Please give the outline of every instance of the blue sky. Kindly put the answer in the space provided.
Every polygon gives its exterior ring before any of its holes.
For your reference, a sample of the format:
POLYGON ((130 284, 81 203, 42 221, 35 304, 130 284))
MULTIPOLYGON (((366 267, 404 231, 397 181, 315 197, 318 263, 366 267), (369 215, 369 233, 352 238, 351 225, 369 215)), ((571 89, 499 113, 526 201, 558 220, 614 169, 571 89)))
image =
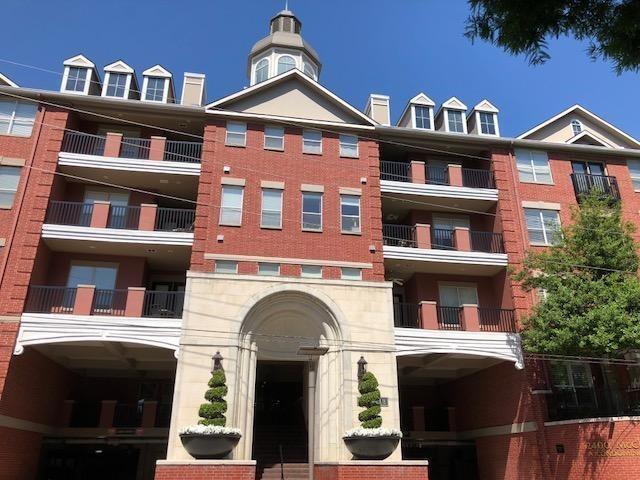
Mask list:
MULTIPOLYGON (((486 43, 472 44, 463 34, 469 9, 465 0, 290 0, 290 7, 303 22, 303 35, 319 53, 323 63, 321 83, 358 108, 363 108, 369 93, 383 93, 391 96, 393 122, 397 120, 407 100, 422 90, 438 104, 454 95, 471 107, 485 96, 500 109, 501 132, 505 136, 514 136, 574 103, 580 103, 633 136, 640 138, 640 125, 635 116, 640 106, 640 75, 631 72, 617 77, 610 65, 601 61, 593 63, 585 53, 586 45, 569 38, 551 42, 552 59, 542 67, 530 67, 523 57, 513 57, 486 43)), ((207 75, 208 99, 213 100, 247 86, 246 67, 247 55, 254 42, 266 35, 269 19, 283 7, 284 0, 183 0, 179 2, 163 0, 56 0, 3 0, 3 37, 19 41, 3 43, 0 58, 60 71, 64 59, 79 53, 85 54, 100 68, 120 57, 134 67, 139 75, 147 67, 159 62, 172 71, 180 86, 183 71, 200 72, 207 75)), ((0 70, 25 87, 59 89, 60 76, 10 65, 0 61, 0 70)))

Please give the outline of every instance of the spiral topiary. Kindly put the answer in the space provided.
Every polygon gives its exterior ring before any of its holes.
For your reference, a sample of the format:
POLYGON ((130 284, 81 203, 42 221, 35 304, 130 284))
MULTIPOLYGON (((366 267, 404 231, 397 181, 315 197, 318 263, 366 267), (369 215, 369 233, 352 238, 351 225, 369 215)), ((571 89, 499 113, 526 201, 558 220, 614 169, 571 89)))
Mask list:
POLYGON ((359 383, 358 388, 361 395, 358 399, 358 406, 366 408, 357 416, 363 428, 368 429, 379 428, 382 424, 380 401, 381 396, 378 387, 378 382, 375 376, 370 372, 365 372, 359 383))
POLYGON ((227 410, 227 403, 224 398, 228 391, 226 384, 226 377, 223 369, 214 370, 208 384, 210 388, 206 391, 204 398, 210 403, 202 403, 199 409, 199 415, 201 418, 198 423, 201 425, 221 426, 222 427, 226 426, 226 419, 225 414, 227 410))

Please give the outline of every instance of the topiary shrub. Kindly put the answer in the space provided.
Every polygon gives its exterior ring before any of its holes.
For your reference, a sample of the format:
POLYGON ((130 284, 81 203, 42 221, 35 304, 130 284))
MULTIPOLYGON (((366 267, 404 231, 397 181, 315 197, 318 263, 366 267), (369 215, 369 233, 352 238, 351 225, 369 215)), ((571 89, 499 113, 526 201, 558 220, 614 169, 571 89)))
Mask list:
POLYGON ((370 371, 363 374, 359 383, 358 388, 360 395, 358 399, 358 406, 366 408, 357 416, 363 428, 368 429, 379 428, 382 424, 380 401, 381 396, 378 387, 378 382, 375 376, 370 371))
POLYGON ((201 425, 212 426, 218 426, 222 427, 226 426, 226 419, 225 414, 227 410, 227 403, 224 398, 228 391, 226 384, 226 377, 223 369, 214 370, 208 384, 210 388, 206 391, 204 398, 210 403, 202 403, 199 409, 199 415, 201 418, 198 423, 201 425))

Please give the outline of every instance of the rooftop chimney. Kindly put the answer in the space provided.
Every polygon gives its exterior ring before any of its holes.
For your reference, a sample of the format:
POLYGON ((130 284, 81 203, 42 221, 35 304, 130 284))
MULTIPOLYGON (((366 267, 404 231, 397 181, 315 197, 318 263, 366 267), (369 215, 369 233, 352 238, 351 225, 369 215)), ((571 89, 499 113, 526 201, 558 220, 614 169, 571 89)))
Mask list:
POLYGON ((203 74, 185 72, 182 92, 181 103, 182 105, 193 106, 202 106, 206 103, 205 80, 205 75, 203 74))
POLYGON ((385 95, 375 94, 370 94, 364 113, 371 118, 380 124, 388 126, 390 125, 390 97, 385 95))

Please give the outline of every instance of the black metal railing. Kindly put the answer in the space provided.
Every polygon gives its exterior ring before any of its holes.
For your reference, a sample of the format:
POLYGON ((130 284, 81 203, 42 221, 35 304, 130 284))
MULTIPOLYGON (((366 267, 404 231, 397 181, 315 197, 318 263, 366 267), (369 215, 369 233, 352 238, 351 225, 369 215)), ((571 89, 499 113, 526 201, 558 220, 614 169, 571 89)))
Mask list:
POLYGON ((492 332, 510 332, 515 333, 516 329, 515 314, 514 310, 510 309, 490 308, 480 307, 478 310, 479 322, 481 331, 492 332))
POLYGON ((548 421, 556 421, 589 418, 621 416, 635 416, 640 415, 640 390, 632 389, 597 388, 587 386, 583 387, 553 387, 551 391, 546 397, 548 416, 548 421))
POLYGON ((383 226, 383 241, 384 245, 391 246, 408 247, 415 248, 417 247, 416 236, 416 227, 407 225, 385 224, 383 226))
POLYGON ((165 150, 163 160, 168 161, 194 163, 201 163, 202 147, 202 142, 178 141, 173 141, 167 140, 165 146, 165 150))
POLYGON ((405 162, 382 161, 380 162, 381 176, 381 180, 397 181, 404 182, 411 182, 410 164, 405 162))
POLYGON ((583 173, 572 173, 571 176, 572 181, 577 200, 580 201, 582 197, 586 196, 593 192, 596 192, 604 196, 617 201, 621 199, 616 177, 610 176, 585 174, 583 173))
POLYGON ((470 235, 471 249, 474 251, 490 253, 505 253, 502 234, 490 232, 470 231, 470 235))
POLYGON ((149 159, 149 154, 151 146, 151 139, 132 137, 123 137, 121 141, 120 154, 120 158, 143 159, 149 159))
POLYGON ((393 304, 394 312, 394 324, 396 327, 407 328, 421 328, 420 307, 418 304, 412 303, 399 302, 393 304))
POLYGON ((140 212, 141 206, 118 205, 110 205, 109 217, 108 219, 107 228, 137 230, 139 227, 140 212))
POLYGON ((495 188, 495 184, 493 172, 482 169, 462 168, 462 176, 463 186, 472 188, 491 189, 495 188))
POLYGON ((125 316, 126 303, 128 294, 128 289, 96 289, 94 293, 91 315, 116 316, 125 316))
POLYGON ((122 403, 118 402, 115 406, 113 420, 113 427, 119 428, 128 427, 137 427, 141 426, 143 412, 144 402, 128 403, 122 403))
POLYGON ((430 184, 441 185, 449 185, 450 181, 448 167, 443 165, 432 165, 426 164, 426 183, 430 184))
POLYGON ((59 225, 84 226, 90 226, 93 209, 93 203, 72 202, 64 201, 51 201, 46 216, 45 223, 59 225))
POLYGON ((462 317, 463 311, 462 307, 437 306, 437 315, 438 325, 439 329, 444 330, 462 330, 462 317))
POLYGON ((184 292, 154 291, 146 291, 144 296, 143 309, 143 317, 166 318, 181 318, 182 316, 184 301, 184 292))
POLYGON ((454 229, 431 228, 431 247, 434 249, 439 249, 450 250, 454 249, 454 229))
POLYGON ((25 311, 31 313, 68 313, 73 311, 76 295, 76 288, 72 288, 57 286, 30 286, 25 305, 25 311))
POLYGON ((195 219, 195 210, 191 209, 165 208, 158 208, 156 217, 155 230, 160 231, 189 232, 193 231, 193 226, 195 219))
POLYGON ((104 155, 106 139, 105 137, 78 132, 67 132, 64 134, 61 151, 71 153, 91 155, 104 155))

